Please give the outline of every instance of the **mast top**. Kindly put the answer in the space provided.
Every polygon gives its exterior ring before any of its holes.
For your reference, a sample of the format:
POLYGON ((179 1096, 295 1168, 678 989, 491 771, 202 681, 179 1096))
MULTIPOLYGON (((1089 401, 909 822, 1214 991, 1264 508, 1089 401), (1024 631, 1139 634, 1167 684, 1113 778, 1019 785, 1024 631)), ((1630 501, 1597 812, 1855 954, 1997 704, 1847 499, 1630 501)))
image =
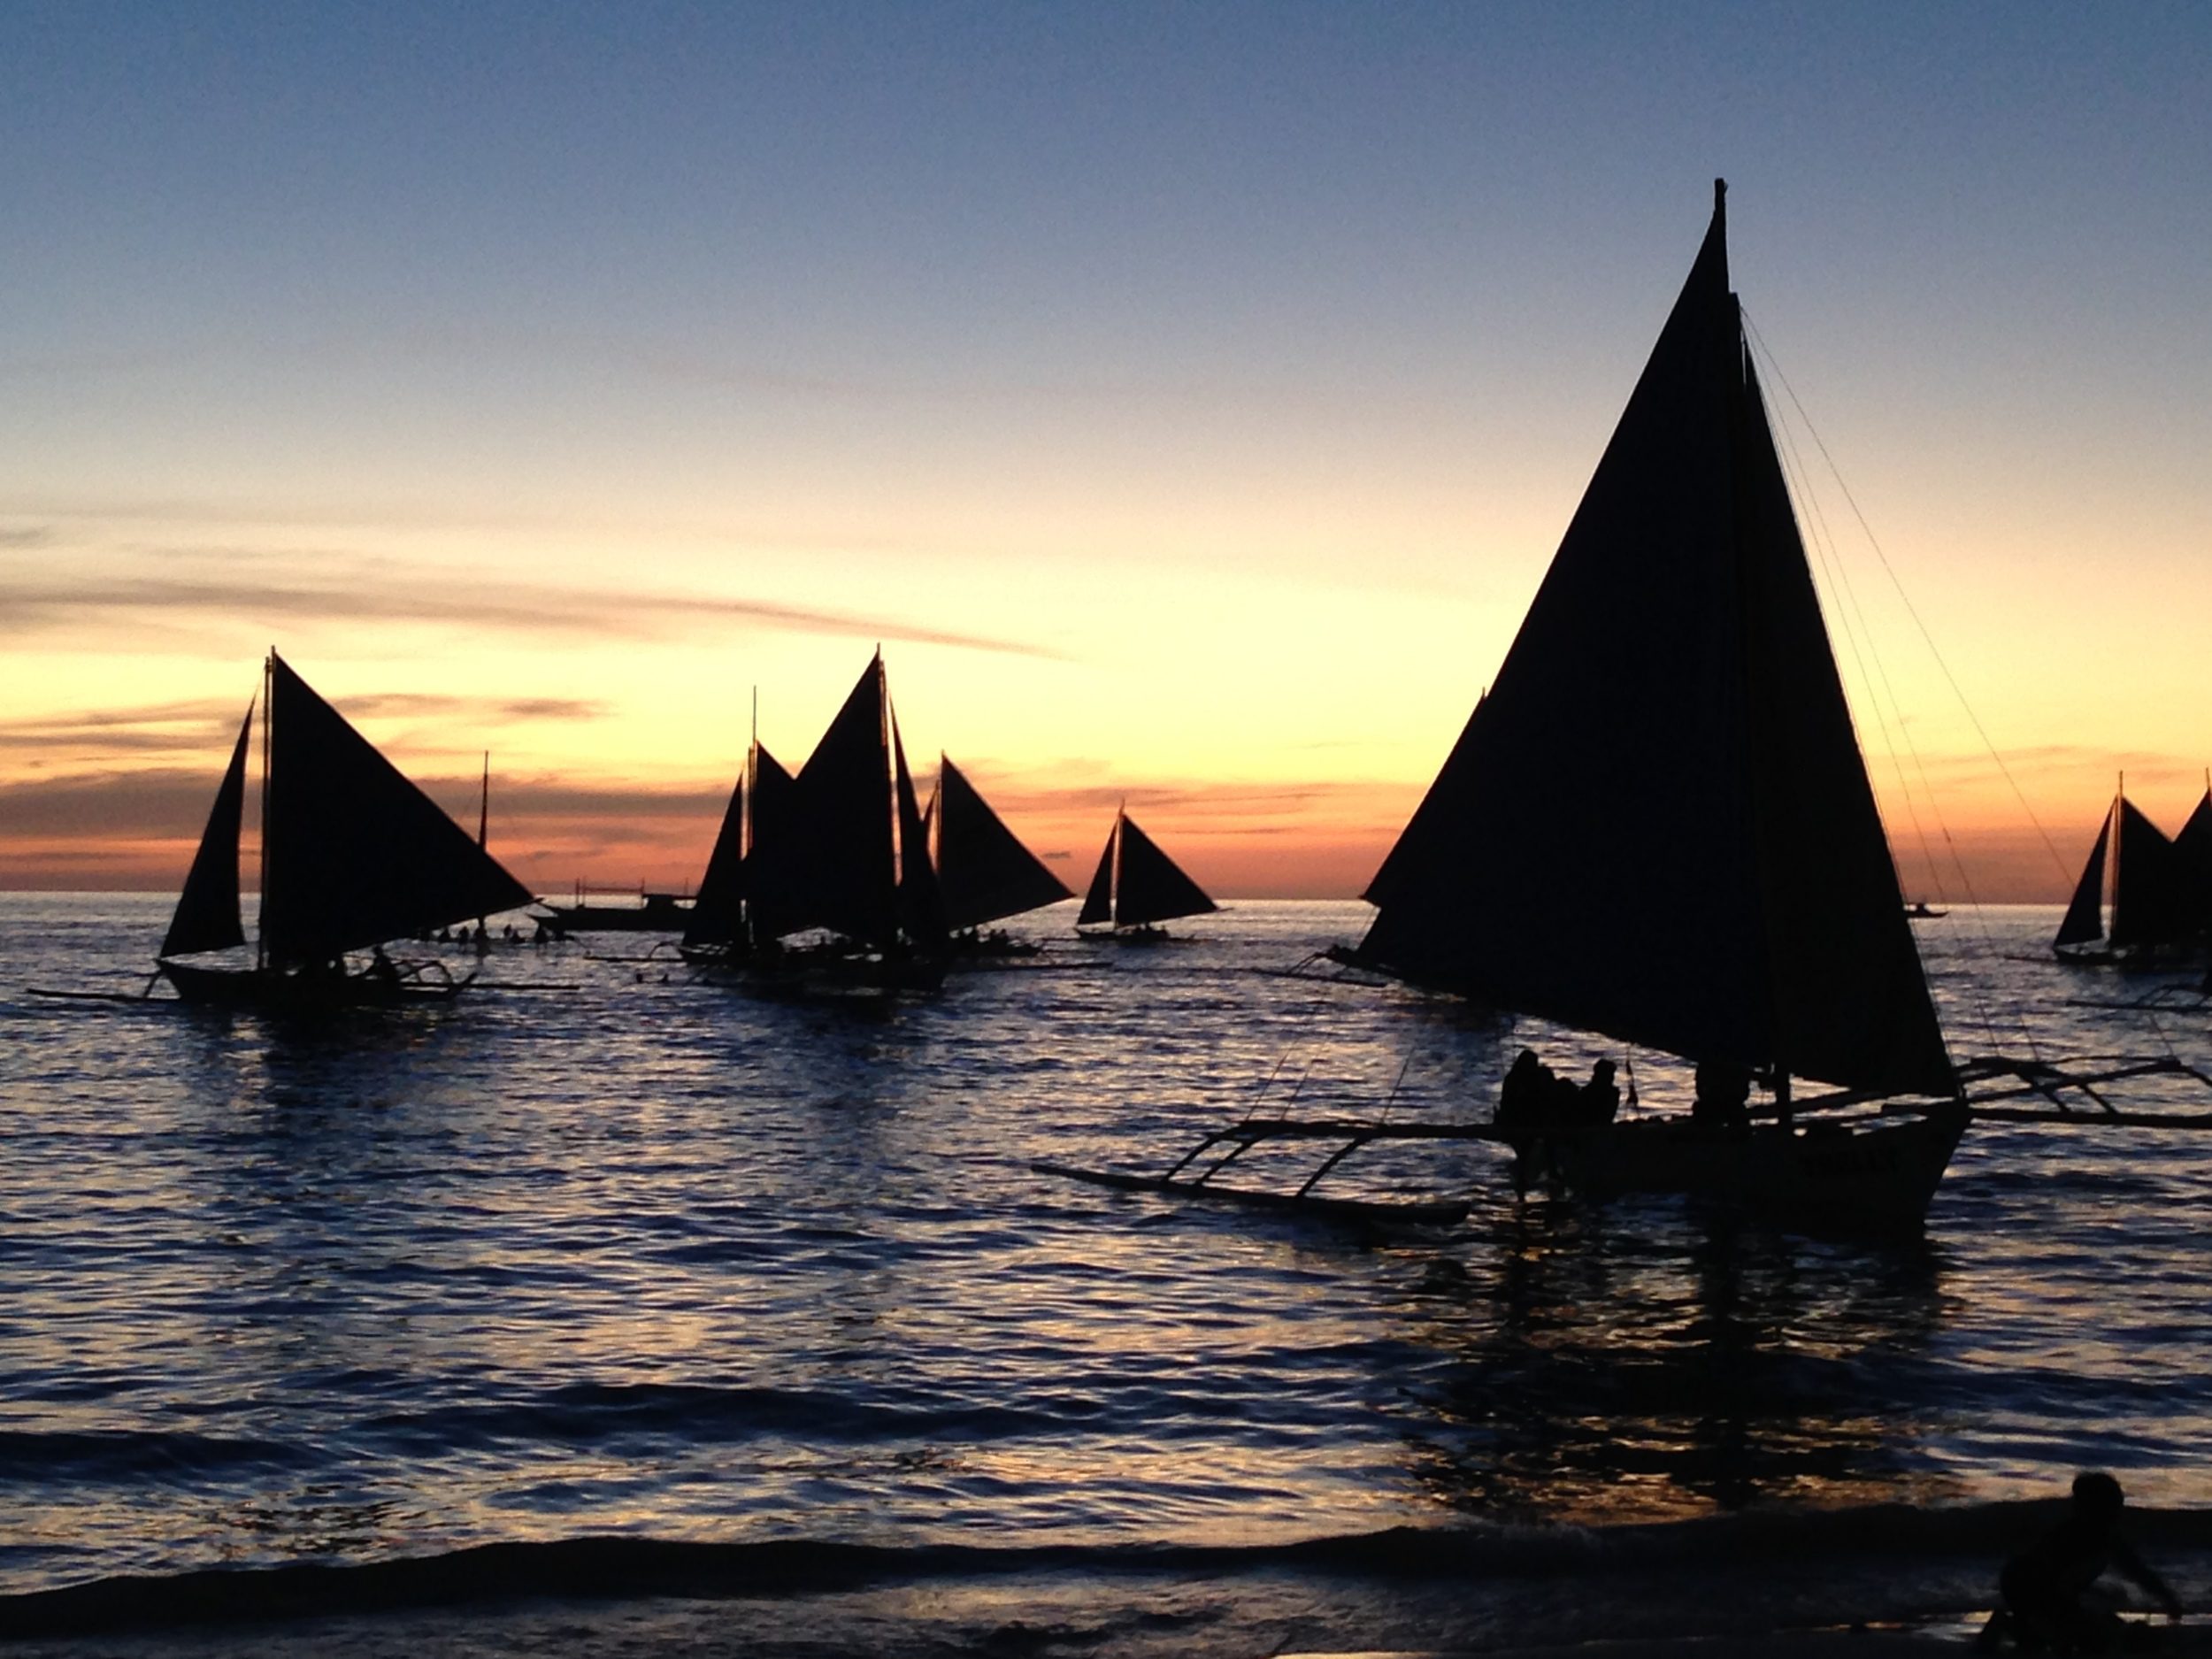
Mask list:
POLYGON ((1717 214, 1724 208, 1727 186, 1724 179, 1716 177, 1714 183, 1714 205, 1717 214))

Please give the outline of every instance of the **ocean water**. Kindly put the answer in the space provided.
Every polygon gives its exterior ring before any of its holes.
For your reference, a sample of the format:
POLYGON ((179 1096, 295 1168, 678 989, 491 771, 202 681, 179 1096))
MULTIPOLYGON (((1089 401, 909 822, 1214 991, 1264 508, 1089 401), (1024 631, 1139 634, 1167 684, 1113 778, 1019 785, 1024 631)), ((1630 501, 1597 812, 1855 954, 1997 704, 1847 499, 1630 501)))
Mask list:
MULTIPOLYGON (((1988 1603, 1996 1564, 2078 1468, 2111 1468, 2128 1487, 2138 1542, 2198 1601, 2212 1590, 2212 1136, 2182 1132, 1984 1125, 1970 1130, 1913 1246, 1811 1241, 1657 1201, 1598 1208, 1513 1194, 1486 1145, 1371 1148, 1331 1181, 1337 1192, 1473 1198, 1463 1224, 1389 1230, 1104 1190, 1036 1172, 1034 1161, 1161 1171, 1204 1132, 1253 1110, 1451 1120, 1483 1115, 1521 1043, 1578 1070, 1616 1048, 1405 990, 1308 980, 1284 972, 1364 926, 1363 904, 1243 902, 1157 949, 1078 944, 1069 905, 1026 921, 1044 956, 890 1002, 776 1001, 699 982, 634 935, 494 952, 456 1005, 316 1024, 34 995, 30 987, 136 992, 167 915, 158 896, 0 895, 0 1634, 70 1644, 111 1621, 169 1638, 214 1614, 322 1615, 334 1651, 395 1643, 391 1609, 503 1619, 466 1651, 523 1650, 516 1607, 576 1598, 625 1610, 641 1650, 1212 1653, 1962 1618, 1988 1603)), ((2060 969, 2040 955, 2055 911, 2001 909, 1916 924, 1956 1055, 2172 1056, 2212 1073, 2212 1016, 2171 977, 2060 969)), ((2212 1089, 2177 1075, 2117 1086, 2116 1104, 2212 1113, 2212 1089)), ((1633 1075, 1647 1107, 1686 1091, 1680 1067, 1638 1053, 1633 1075)), ((1310 1152, 1245 1178, 1294 1183, 1310 1152)))

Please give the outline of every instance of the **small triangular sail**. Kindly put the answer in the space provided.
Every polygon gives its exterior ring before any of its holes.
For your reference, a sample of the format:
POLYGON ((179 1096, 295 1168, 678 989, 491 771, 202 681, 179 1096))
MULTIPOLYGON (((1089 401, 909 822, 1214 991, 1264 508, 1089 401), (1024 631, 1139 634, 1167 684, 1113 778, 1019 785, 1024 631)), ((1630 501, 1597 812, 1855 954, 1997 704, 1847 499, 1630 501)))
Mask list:
POLYGON ((2185 939, 2191 930, 2187 921, 2188 896, 2184 868, 2173 842, 2133 804, 2124 798, 2120 801, 2110 936, 2115 948, 2170 944, 2185 939))
POLYGON ((250 705, 159 953, 165 957, 238 947, 244 943, 240 902, 238 861, 252 710, 250 705))
POLYGON ((1018 840, 953 763, 941 757, 937 796, 937 872, 943 889, 948 925, 955 930, 975 927, 1071 897, 1071 890, 1018 840))
POLYGON ((265 854, 262 938, 271 959, 280 965, 325 961, 352 949, 530 903, 531 894, 273 653, 270 659, 269 780, 264 807, 265 854))
POLYGON ((1113 918, 1117 927, 1139 926, 1180 917, 1213 911, 1218 908, 1210 896, 1125 814, 1121 820, 1118 877, 1116 886, 1113 918))
POLYGON ((1487 698, 1448 765, 1462 777, 1439 803, 1435 843, 1449 850, 1413 876, 1391 870, 1362 956, 1410 977, 1450 984, 1504 1007, 1694 1058, 1719 1058, 1861 1088, 1950 1094, 1955 1085, 1868 784, 1729 287, 1724 213, 1717 196, 1707 238, 1487 698))
POLYGON ((794 887, 796 837, 795 780, 763 744, 755 741, 749 755, 745 851, 741 879, 745 911, 744 936, 756 945, 808 925, 799 918, 798 898, 794 887))
POLYGON ((2102 910, 2108 844, 2112 826, 2112 809, 2108 809, 2096 836, 2054 942, 2056 947, 2068 947, 2099 941, 2104 934, 2102 910))
POLYGON ((899 923, 907 942, 927 952, 941 951, 949 930, 946 903, 938 872, 929 853, 929 834, 906 759, 894 712, 891 724, 899 833, 899 923))
POLYGON ((685 945, 726 944, 741 936, 743 920, 746 781, 741 770, 729 798, 722 823, 695 895, 682 941, 685 945))
POLYGON ((1078 927, 1110 923, 1113 918, 1114 868, 1125 818, 1118 813, 1110 833, 1094 876, 1088 887, 1077 921, 1078 927))

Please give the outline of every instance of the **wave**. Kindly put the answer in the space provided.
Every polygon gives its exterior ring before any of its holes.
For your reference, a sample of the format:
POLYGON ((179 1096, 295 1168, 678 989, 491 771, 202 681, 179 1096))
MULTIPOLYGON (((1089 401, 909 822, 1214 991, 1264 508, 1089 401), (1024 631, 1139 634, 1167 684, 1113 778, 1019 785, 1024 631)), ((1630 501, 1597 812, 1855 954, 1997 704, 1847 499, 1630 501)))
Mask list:
POLYGON ((303 1468, 315 1461, 306 1451, 277 1441, 214 1437, 185 1432, 147 1432, 121 1430, 71 1432, 0 1431, 0 1480, 24 1482, 75 1481, 94 1484, 128 1483, 159 1476, 200 1477, 253 1469, 303 1468))
MULTIPOLYGON (((1929 1508, 1889 1504, 1818 1511, 1750 1511, 1701 1519, 1593 1527, 1543 1525, 1478 1525, 1396 1529, 1268 1545, 890 1545, 800 1538, 722 1543, 618 1536, 483 1544, 433 1555, 351 1563, 307 1563, 109 1578, 0 1599, 0 1640, 77 1637, 115 1631, 380 1613, 529 1600, 581 1601, 657 1597, 784 1598, 1023 1575, 1221 1579, 1286 1574, 1379 1584, 1455 1584, 1601 1574, 1614 1584, 1632 1574, 1659 1575, 1679 1588, 1711 1576, 1717 1594, 1740 1594, 1761 1570, 1802 1569, 1847 1577, 1884 1561, 1995 1563, 2063 1512, 2062 1500, 1929 1508)), ((2212 1510, 2130 1509, 2130 1536, 2163 1554, 2212 1555, 2212 1510)))

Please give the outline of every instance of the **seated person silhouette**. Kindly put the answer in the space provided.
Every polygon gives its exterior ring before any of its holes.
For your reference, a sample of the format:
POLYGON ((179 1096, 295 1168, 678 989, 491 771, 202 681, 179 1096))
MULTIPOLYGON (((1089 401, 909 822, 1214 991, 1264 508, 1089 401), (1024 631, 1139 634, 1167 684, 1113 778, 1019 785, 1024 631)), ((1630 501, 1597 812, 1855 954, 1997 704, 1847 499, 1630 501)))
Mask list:
POLYGON ((2052 1648, 2061 1653, 2107 1653, 2120 1646, 2128 1628, 2116 1611, 2090 1596, 2091 1588, 2109 1568, 2135 1584, 2159 1602, 2170 1620, 2178 1621, 2184 1609, 2166 1581, 2142 1561, 2116 1530, 2124 1501, 2119 1483, 2108 1473, 2087 1472, 2074 1479, 2070 1510, 2056 1527, 2004 1564, 2000 1579, 2002 1600, 1980 1634, 1978 1646, 1993 1648, 2007 1634, 2025 1649, 2052 1648))

